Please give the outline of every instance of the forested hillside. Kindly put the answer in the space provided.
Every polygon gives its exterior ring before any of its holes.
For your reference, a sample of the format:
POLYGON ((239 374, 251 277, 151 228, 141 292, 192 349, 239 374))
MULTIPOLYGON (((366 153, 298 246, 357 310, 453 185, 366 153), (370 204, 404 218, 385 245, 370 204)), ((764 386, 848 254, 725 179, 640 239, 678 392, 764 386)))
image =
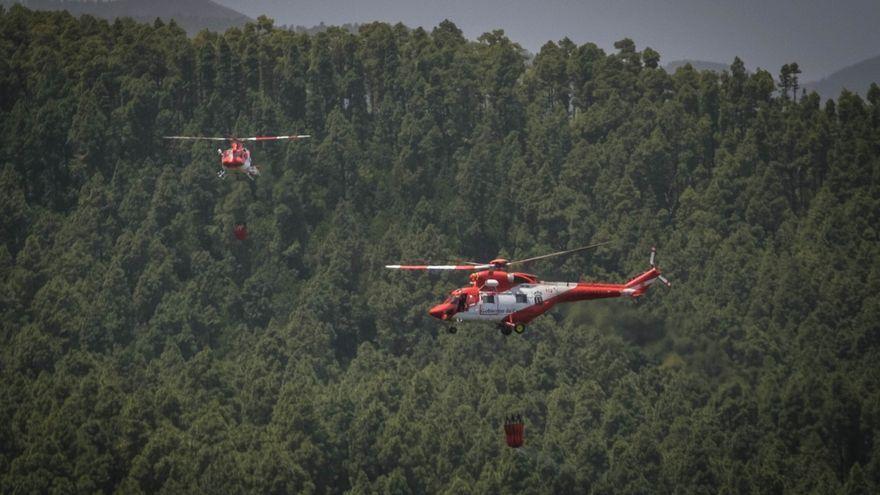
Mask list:
POLYGON ((0 11, 0 273, 0 492, 7 493, 872 493, 880 487, 880 88, 873 86, 864 100, 848 92, 824 103, 815 94, 793 100, 789 77, 781 84, 766 70, 748 74, 737 59, 726 73, 662 70, 659 53, 622 39, 612 53, 566 40, 545 45, 532 62, 499 30, 469 41, 448 21, 428 31, 378 23, 360 26, 358 35, 334 28, 312 36, 276 29, 267 18, 221 35, 204 31, 192 40, 175 24, 107 21, 16 8, 0 11), (425 312, 467 277, 388 272, 385 263, 526 257, 604 240, 614 241, 592 253, 534 264, 529 270, 548 280, 623 280, 645 268, 652 244, 673 288, 656 287, 638 306, 621 300, 578 303, 537 319, 522 336, 501 336, 493 326, 468 325, 452 336, 425 312), (257 144, 252 150, 264 173, 253 183, 239 174, 218 180, 216 146, 164 142, 162 135, 243 135, 312 133, 311 141, 257 144), (513 412, 525 417, 525 447, 515 451, 503 443, 502 420, 513 412), (251 238, 240 242, 231 234, 234 223, 247 223, 251 238))

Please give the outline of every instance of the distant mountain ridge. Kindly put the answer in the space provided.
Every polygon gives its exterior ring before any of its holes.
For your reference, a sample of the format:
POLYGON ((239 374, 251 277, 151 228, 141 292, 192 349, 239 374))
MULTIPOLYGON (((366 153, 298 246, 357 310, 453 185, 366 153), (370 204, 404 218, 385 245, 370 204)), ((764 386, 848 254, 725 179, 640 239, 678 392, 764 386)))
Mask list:
POLYGON ((839 70, 818 81, 810 82, 803 84, 807 91, 814 91, 826 98, 837 98, 843 89, 865 96, 872 82, 880 84, 880 54, 839 70))
POLYGON ((241 26, 253 20, 239 12, 210 0, 120 0, 98 1, 58 0, 0 0, 0 4, 8 7, 16 3, 33 10, 66 10, 75 16, 89 15, 110 20, 120 17, 130 17, 140 22, 153 22, 157 17, 166 20, 172 19, 191 35, 203 29, 222 32, 231 27, 241 26))

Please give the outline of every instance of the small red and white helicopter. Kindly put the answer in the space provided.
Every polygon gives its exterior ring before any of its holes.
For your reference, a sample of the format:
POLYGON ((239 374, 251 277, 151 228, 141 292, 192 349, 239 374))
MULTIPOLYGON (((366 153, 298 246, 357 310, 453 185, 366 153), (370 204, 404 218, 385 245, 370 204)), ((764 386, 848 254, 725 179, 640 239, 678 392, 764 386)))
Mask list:
MULTIPOLYGON (((603 242, 583 247, 515 261, 499 258, 483 264, 471 263, 463 265, 385 265, 388 269, 411 270, 467 270, 477 272, 470 275, 471 286, 452 290, 446 301, 429 309, 429 314, 438 319, 451 322, 480 321, 496 323, 502 335, 510 335, 512 331, 523 333, 527 323, 551 309, 557 303, 628 296, 636 300, 645 293, 655 280, 660 279, 667 287, 672 285, 661 273, 655 262, 656 249, 652 248, 649 269, 624 284, 576 282, 552 282, 540 281, 535 275, 505 270, 511 266, 590 249, 609 243, 603 242)), ((449 333, 456 333, 454 324, 448 327, 449 333)))
POLYGON ((218 178, 224 178, 228 171, 238 171, 242 172, 251 180, 260 173, 259 167, 252 164, 251 155, 250 151, 244 146, 244 142, 249 141, 299 140, 311 137, 310 135, 290 135, 286 136, 259 136, 242 138, 228 137, 173 136, 164 136, 163 139, 180 140, 195 140, 226 141, 230 141, 230 148, 223 150, 218 148, 217 152, 220 156, 221 164, 221 169, 217 174, 218 178))

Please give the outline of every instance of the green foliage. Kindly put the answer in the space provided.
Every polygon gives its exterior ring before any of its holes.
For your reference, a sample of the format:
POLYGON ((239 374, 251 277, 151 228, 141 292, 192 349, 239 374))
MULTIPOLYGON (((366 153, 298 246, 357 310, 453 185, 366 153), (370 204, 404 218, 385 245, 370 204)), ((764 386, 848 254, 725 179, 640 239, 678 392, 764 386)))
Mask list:
POLYGON ((377 23, 361 25, 357 34, 335 27, 312 36, 275 28, 268 18, 221 35, 205 31, 189 40, 178 26, 34 12, 16 6, 0 11, 0 190, 0 339, 0 492, 230 493, 670 493, 872 493, 880 489, 880 330, 880 89, 873 85, 866 101, 848 91, 822 105, 817 95, 798 95, 797 63, 783 65, 778 83, 767 70, 749 74, 738 58, 723 75, 683 68, 670 75, 659 68, 660 54, 624 38, 609 55, 594 45, 549 41, 532 60, 499 30, 470 41, 448 20, 429 31, 377 23), (530 267, 549 279, 621 280, 643 267, 654 244, 675 288, 652 292, 638 308, 616 300, 563 307, 535 321, 523 336, 502 337, 490 327, 462 327, 454 337, 426 315, 427 308, 465 280, 461 276, 389 273, 385 263, 525 257, 602 240, 616 241, 592 254, 530 267), (238 177, 214 179, 215 146, 164 142, 161 135, 312 133, 311 141, 254 145, 254 157, 264 172, 255 183, 238 177), (501 421, 515 411, 526 417, 525 447, 514 452, 503 443, 501 421), (247 223, 251 234, 245 242, 231 235, 235 223, 247 223))

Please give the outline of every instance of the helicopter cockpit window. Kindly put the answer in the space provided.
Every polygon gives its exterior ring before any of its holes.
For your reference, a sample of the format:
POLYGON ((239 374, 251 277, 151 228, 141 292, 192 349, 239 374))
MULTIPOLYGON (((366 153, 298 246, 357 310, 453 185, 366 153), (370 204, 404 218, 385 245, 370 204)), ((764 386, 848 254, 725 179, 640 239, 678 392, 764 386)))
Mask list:
POLYGON ((454 298, 453 297, 453 302, 456 306, 456 311, 466 311, 467 307, 467 297, 465 296, 459 296, 454 298))

